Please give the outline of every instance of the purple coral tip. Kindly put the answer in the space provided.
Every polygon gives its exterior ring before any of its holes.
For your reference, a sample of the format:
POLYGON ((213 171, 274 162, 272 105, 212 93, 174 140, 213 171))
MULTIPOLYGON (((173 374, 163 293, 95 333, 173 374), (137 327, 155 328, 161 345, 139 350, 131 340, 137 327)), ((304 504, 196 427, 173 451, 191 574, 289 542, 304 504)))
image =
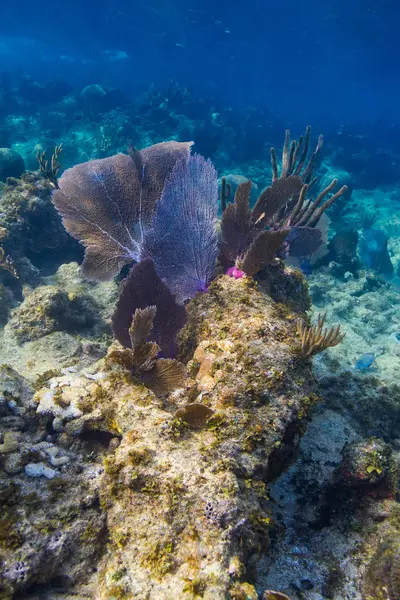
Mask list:
POLYGON ((233 266, 228 269, 226 274, 231 277, 238 279, 242 278, 245 274, 244 272, 235 266, 233 266))

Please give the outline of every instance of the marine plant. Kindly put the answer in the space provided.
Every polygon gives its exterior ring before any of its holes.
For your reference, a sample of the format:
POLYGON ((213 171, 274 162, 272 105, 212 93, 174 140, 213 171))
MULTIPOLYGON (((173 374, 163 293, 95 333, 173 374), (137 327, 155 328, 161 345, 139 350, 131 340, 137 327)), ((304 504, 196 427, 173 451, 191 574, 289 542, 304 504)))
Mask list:
POLYGON ((290 143, 290 130, 286 131, 282 157, 282 168, 279 176, 275 149, 271 148, 272 184, 261 193, 253 209, 250 209, 251 181, 245 182, 238 186, 233 203, 229 204, 223 213, 221 225, 221 250, 222 260, 225 266, 238 269, 249 275, 254 275, 273 260, 278 254, 299 257, 308 256, 315 252, 323 242, 322 233, 317 226, 324 212, 347 190, 346 185, 323 202, 337 184, 336 178, 320 192, 315 201, 307 199, 308 193, 317 180, 313 175, 317 158, 321 150, 323 138, 319 136, 317 147, 307 160, 311 130, 308 126, 305 135, 290 143))
POLYGON ((342 342, 346 334, 340 332, 340 324, 336 327, 324 328, 326 317, 326 313, 324 314, 318 314, 317 323, 310 326, 307 325, 305 321, 301 319, 297 321, 297 329, 301 344, 301 355, 305 358, 309 358, 325 350, 329 347, 333 347, 342 342))

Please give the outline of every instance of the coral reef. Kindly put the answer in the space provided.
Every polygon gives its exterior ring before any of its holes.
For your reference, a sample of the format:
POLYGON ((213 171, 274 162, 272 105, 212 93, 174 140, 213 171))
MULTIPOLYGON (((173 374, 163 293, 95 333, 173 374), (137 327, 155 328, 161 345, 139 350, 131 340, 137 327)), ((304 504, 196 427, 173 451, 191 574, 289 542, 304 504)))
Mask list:
POLYGON ((3 189, 0 195, 0 225, 2 229, 1 242, 4 252, 10 256, 18 276, 20 286, 25 284, 37 285, 40 280, 40 270, 43 265, 48 272, 55 264, 55 270, 59 265, 68 260, 80 259, 81 252, 77 243, 68 236, 63 227, 61 221, 50 200, 51 193, 54 188, 48 181, 43 179, 37 174, 28 172, 23 175, 21 179, 8 179, 8 183, 3 189))
POLYGON ((59 82, 38 83, 24 76, 18 85, 0 81, 0 146, 0 320, 0 436, 0 597, 54 600, 71 595, 84 599, 173 598, 296 600, 395 600, 399 595, 398 557, 400 536, 398 499, 400 397, 397 382, 400 328, 397 312, 400 264, 398 189, 383 187, 400 179, 395 167, 400 151, 394 135, 384 149, 373 144, 376 137, 350 131, 332 132, 324 159, 321 155, 322 137, 309 155, 310 129, 296 142, 286 135, 281 159, 271 146, 279 143, 282 125, 266 110, 224 108, 214 99, 197 98, 174 82, 164 91, 153 89, 128 105, 119 92, 97 83, 76 90, 59 82), (220 172, 221 230, 217 222, 217 175, 209 161, 189 154, 192 138, 197 152, 210 156, 220 172), (307 327, 312 298, 314 314, 326 312, 327 333, 307 327), (84 255, 78 240, 87 248, 83 272, 97 279, 125 278, 124 283, 85 281, 78 265, 84 255), (321 348, 310 343, 310 331, 325 342, 338 341, 347 332, 341 343, 310 359, 321 348), (334 195, 332 179, 342 190, 334 195), (112 329, 117 340, 110 346, 112 329))
MULTIPOLYGON (((111 329, 110 324, 113 307, 118 291, 118 286, 113 282, 97 284, 83 279, 79 266, 75 263, 69 263, 61 266, 54 275, 42 278, 42 285, 33 290, 28 287, 24 288, 25 298, 18 306, 14 308, 6 326, 0 331, 0 362, 11 364, 23 375, 34 381, 37 376, 47 371, 71 365, 79 362, 84 365, 89 364, 105 353, 111 338, 111 329)), ((11 304, 12 300, 6 295, 5 300, 11 304)))
POLYGON ((14 312, 6 327, 10 330, 20 344, 43 337, 55 331, 80 331, 93 327, 96 322, 99 309, 89 296, 81 296, 68 293, 55 286, 40 286, 31 292, 14 312))
POLYGON ((1 400, 0 447, 0 494, 2 509, 0 520, 0 593, 2 598, 12 598, 31 586, 48 582, 57 577, 65 585, 74 580, 85 580, 96 557, 106 533, 105 518, 98 506, 98 488, 99 474, 91 463, 81 461, 76 449, 58 440, 46 430, 46 421, 35 415, 35 408, 32 398, 33 393, 28 384, 12 368, 0 367, 0 396, 1 400))

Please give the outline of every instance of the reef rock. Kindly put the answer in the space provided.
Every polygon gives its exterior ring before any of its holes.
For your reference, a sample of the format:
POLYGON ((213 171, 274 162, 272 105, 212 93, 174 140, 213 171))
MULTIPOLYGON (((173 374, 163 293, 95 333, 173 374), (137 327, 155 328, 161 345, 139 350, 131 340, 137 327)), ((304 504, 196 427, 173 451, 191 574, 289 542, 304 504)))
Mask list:
POLYGON ((55 331, 78 331, 92 326, 96 320, 96 307, 91 299, 70 294, 55 286, 40 286, 34 290, 14 312, 7 326, 13 333, 19 343, 35 340, 55 331))
POLYGON ((156 397, 142 382, 107 358, 85 370, 65 369, 58 375, 43 376, 35 396, 29 395, 19 422, 0 431, 2 443, 8 445, 8 452, 0 455, 4 476, 1 490, 8 490, 1 541, 1 586, 10 596, 36 583, 44 583, 56 577, 64 589, 91 598, 95 588, 98 599, 113 597, 147 599, 193 598, 197 594, 207 599, 257 597, 254 581, 260 555, 268 550, 270 533, 275 531, 265 486, 286 466, 295 453, 299 437, 305 427, 308 413, 315 400, 310 363, 298 358, 298 342, 295 324, 296 313, 267 297, 253 280, 222 277, 188 305, 189 317, 180 339, 181 360, 189 360, 187 385, 164 399, 156 397), (107 529, 109 541, 105 553, 103 546, 107 529), (91 560, 96 572, 86 566, 91 560))
POLYGON ((99 600, 113 597, 164 600, 201 596, 206 599, 256 598, 255 577, 260 556, 268 551, 270 535, 275 529, 267 494, 267 483, 284 470, 294 455, 315 399, 310 363, 299 358, 295 321, 298 314, 270 299, 253 280, 222 277, 188 305, 189 317, 180 339, 181 360, 189 360, 187 385, 166 398, 158 398, 137 379, 111 361, 111 356, 84 370, 67 369, 47 381, 28 402, 31 434, 23 433, 24 422, 14 432, 13 443, 3 485, 17 489, 8 496, 0 582, 9 594, 57 577, 64 590, 90 597, 95 593, 99 600), (107 527, 109 542, 104 552, 104 537, 107 527), (97 572, 85 567, 90 559, 97 572), (34 444, 30 453, 25 450, 26 443, 34 444))
POLYGON ((25 169, 24 161, 19 153, 9 148, 0 148, 0 181, 5 182, 8 177, 20 177, 25 169))

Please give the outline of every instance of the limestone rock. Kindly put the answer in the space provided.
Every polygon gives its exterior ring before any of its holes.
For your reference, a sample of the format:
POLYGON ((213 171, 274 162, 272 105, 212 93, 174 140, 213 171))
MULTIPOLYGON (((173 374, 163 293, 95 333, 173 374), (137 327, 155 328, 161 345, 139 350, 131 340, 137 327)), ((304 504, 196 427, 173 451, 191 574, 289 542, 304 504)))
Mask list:
POLYGON ((49 378, 31 403, 32 435, 25 433, 18 450, 25 468, 6 475, 5 489, 10 489, 10 478, 19 488, 18 497, 9 497, 8 507, 13 545, 3 541, 7 558, 0 582, 9 593, 25 590, 33 582, 46 582, 53 577, 68 578, 69 590, 79 596, 82 591, 101 600, 118 597, 152 600, 190 599, 200 594, 205 600, 224 600, 228 598, 257 598, 253 583, 260 556, 268 551, 270 533, 275 530, 267 493, 267 483, 284 469, 294 454, 311 406, 315 401, 310 362, 295 359, 298 342, 295 323, 298 314, 273 302, 253 280, 222 277, 212 284, 208 293, 200 295, 188 305, 189 319, 180 337, 181 360, 188 362, 189 377, 187 386, 160 400, 141 381, 106 358, 91 367, 89 372, 75 367, 49 378), (192 420, 180 417, 192 406, 204 406, 207 418, 192 420), (36 530, 27 525, 31 511, 28 494, 37 494, 39 506, 35 511, 36 530), (106 552, 102 538, 106 519, 109 539, 106 552), (35 553, 28 552, 34 540, 35 553), (32 472, 46 477, 31 477, 32 472), (54 471, 54 479, 45 480, 54 471))

